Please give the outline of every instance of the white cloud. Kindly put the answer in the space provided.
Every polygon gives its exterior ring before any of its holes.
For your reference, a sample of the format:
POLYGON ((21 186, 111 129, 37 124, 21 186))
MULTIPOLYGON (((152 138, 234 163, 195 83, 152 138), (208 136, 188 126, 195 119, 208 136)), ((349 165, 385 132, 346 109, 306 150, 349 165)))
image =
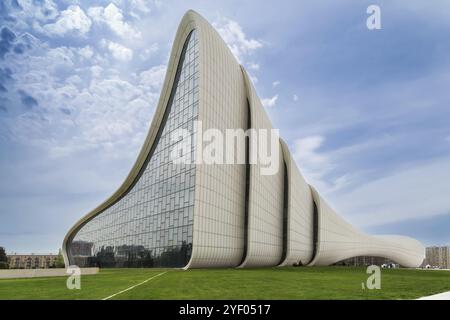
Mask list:
POLYGON ((91 75, 93 78, 97 78, 100 77, 103 71, 103 68, 98 65, 95 65, 90 67, 91 75))
POLYGON ((348 164, 351 160, 355 160, 360 155, 365 153, 378 151, 381 149, 396 142, 396 138, 389 136, 379 137, 356 144, 348 145, 325 151, 320 150, 323 146, 326 140, 323 135, 312 135, 295 140, 293 146, 293 156, 307 180, 319 190, 324 195, 330 195, 335 194, 345 187, 356 187, 361 183, 368 179, 367 174, 371 174, 370 169, 351 166, 350 172, 348 164))
POLYGON ((278 97, 278 95, 276 95, 271 98, 266 98, 261 100, 262 103, 264 107, 274 107, 276 104, 278 97))
POLYGON ((298 101, 299 97, 295 94, 293 96, 293 101, 298 101))
POLYGON ((280 81, 276 80, 278 81, 274 81, 272 84, 273 87, 277 87, 280 83, 280 81))
POLYGON ((296 161, 302 173, 308 182, 318 189, 323 195, 327 195, 340 189, 348 185, 353 176, 346 174, 332 178, 326 176, 333 171, 336 154, 321 152, 320 149, 323 145, 325 141, 325 137, 320 135, 313 135, 295 140, 292 150, 293 157, 296 161))
POLYGON ((294 141, 293 153, 293 157, 297 162, 302 171, 311 183, 314 183, 317 187, 325 185, 322 180, 323 176, 327 171, 329 166, 329 159, 324 155, 318 152, 319 148, 323 145, 325 138, 319 135, 315 135, 298 139, 294 141))
POLYGON ((91 46, 86 46, 78 49, 78 54, 84 58, 87 59, 93 58, 92 57, 94 53, 93 50, 91 46))
POLYGON ((72 75, 74 76, 70 76, 67 78, 65 80, 66 83, 72 85, 79 85, 83 83, 83 81, 80 76, 76 75, 72 75))
POLYGON ((350 192, 343 192, 333 196, 335 207, 341 212, 351 218, 351 220, 361 226, 373 226, 410 219, 430 217, 442 214, 448 214, 450 206, 450 183, 450 158, 436 158, 426 163, 418 164, 411 168, 406 168, 380 179, 367 181, 350 192))
POLYGON ((116 6, 112 3, 111 3, 104 8, 102 7, 92 7, 88 9, 88 15, 92 18, 94 22, 100 23, 104 23, 114 32, 118 35, 123 38, 141 38, 141 33, 135 30, 131 25, 124 21, 124 17, 121 9, 116 6))
POLYGON ((150 47, 146 48, 140 52, 139 57, 140 59, 144 61, 150 58, 154 54, 159 51, 159 47, 158 43, 153 43, 150 47))
MULTIPOLYGON (((34 146, 52 158, 72 156, 82 158, 84 152, 97 152, 110 160, 98 160, 107 163, 114 158, 132 160, 145 137, 159 92, 154 86, 145 86, 125 71, 123 76, 118 70, 111 68, 111 61, 91 61, 87 63, 81 57, 80 53, 90 55, 90 48, 65 47, 63 46, 34 52, 26 57, 13 55, 10 61, 16 66, 14 75, 20 88, 39 101, 39 108, 28 110, 10 119, 6 130, 10 133, 12 141, 17 141, 22 144, 34 146)), ((118 58, 128 59, 130 52, 105 40, 105 49, 113 50, 118 58)), ((152 79, 157 79, 156 74, 152 79)), ((154 68, 155 72, 160 68, 154 68)))
POLYGON ((133 57, 133 52, 131 49, 124 46, 120 44, 110 41, 106 41, 105 45, 111 53, 114 58, 118 60, 124 61, 128 61, 132 59, 133 57))
POLYGON ((39 22, 44 23, 54 19, 58 16, 59 12, 56 4, 51 0, 34 1, 32 0, 20 0, 19 2, 22 10, 16 12, 16 17, 19 18, 17 22, 19 23, 25 20, 25 18, 29 18, 36 19, 35 23, 39 26, 39 22))
POLYGON ((70 5, 66 10, 62 11, 55 23, 49 24, 44 25, 43 29, 52 34, 61 36, 67 33, 74 32, 81 34, 87 33, 90 29, 92 23, 91 21, 80 7, 76 5, 70 5))
POLYGON ((151 12, 151 10, 148 4, 148 1, 146 0, 131 0, 130 4, 131 4, 132 9, 134 9, 136 10, 147 14, 151 12))
POLYGON ((52 48, 47 51, 44 60, 51 61, 51 65, 46 67, 50 70, 54 70, 54 71, 63 69, 67 70, 74 66, 74 62, 75 56, 72 48, 62 46, 60 47, 52 48))
POLYGON ((359 227, 368 227, 397 222, 404 220, 429 217, 442 214, 449 213, 450 199, 447 195, 450 193, 450 161, 448 157, 437 158, 427 162, 415 163, 407 167, 401 167, 385 174, 374 175, 368 170, 362 171, 355 167, 351 166, 354 171, 338 174, 338 168, 346 170, 345 163, 363 153, 394 143, 395 139, 391 137, 384 137, 373 140, 366 141, 360 144, 351 145, 332 150, 322 150, 326 140, 323 135, 313 135, 295 140, 292 149, 293 155, 302 173, 310 184, 314 185, 337 212, 359 227))
POLYGON ((249 63, 248 66, 249 70, 253 70, 258 71, 260 69, 260 65, 255 63, 249 63))
POLYGON ((242 65, 243 57, 252 53, 257 49, 262 47, 263 45, 261 41, 254 39, 248 39, 246 35, 243 31, 240 25, 235 21, 225 18, 221 18, 214 22, 213 21, 213 25, 217 30, 229 47, 236 58, 242 65))
POLYGON ((320 164, 324 162, 324 157, 318 154, 317 151, 323 144, 325 140, 323 136, 316 135, 298 139, 295 141, 294 148, 294 155, 295 159, 301 163, 312 164, 320 164))
POLYGON ((124 12, 127 12, 128 15, 136 19, 141 19, 147 17, 152 10, 152 6, 158 7, 159 3, 155 0, 125 0, 127 1, 119 0, 110 0, 115 4, 120 7, 121 7, 124 12))
POLYGON ((160 66, 155 66, 147 70, 140 73, 140 83, 146 87, 148 87, 156 89, 160 89, 163 83, 166 71, 166 66, 164 65, 158 65, 160 66))

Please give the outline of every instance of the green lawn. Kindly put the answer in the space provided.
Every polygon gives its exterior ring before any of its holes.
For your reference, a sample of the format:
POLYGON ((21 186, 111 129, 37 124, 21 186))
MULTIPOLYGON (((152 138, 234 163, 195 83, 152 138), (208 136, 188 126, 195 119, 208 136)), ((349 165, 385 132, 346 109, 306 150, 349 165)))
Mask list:
POLYGON ((382 269, 380 290, 363 290, 361 285, 368 277, 364 268, 336 267, 321 267, 301 268, 287 267, 285 268, 236 269, 202 269, 185 271, 169 269, 102 269, 98 275, 83 276, 81 280, 81 290, 67 290, 65 277, 57 277, 26 279, 0 280, 0 299, 101 299, 137 284, 164 271, 168 272, 128 291, 117 295, 112 299, 308 299, 412 299, 450 290, 450 271, 393 269, 382 269))

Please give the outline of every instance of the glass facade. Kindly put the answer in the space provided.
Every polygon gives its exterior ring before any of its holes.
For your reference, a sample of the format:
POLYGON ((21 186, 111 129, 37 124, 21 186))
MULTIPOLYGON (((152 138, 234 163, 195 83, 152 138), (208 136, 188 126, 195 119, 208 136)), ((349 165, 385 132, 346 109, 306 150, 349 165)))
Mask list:
MULTIPOLYGON (((197 31, 193 30, 187 39, 183 49, 174 84, 164 118, 153 148, 136 182, 121 199, 83 225, 68 243, 69 263, 84 267, 90 266, 109 267, 184 267, 190 259, 192 248, 195 178, 195 164, 173 164, 169 154, 177 142, 171 142, 171 134, 174 130, 182 128, 194 132, 194 122, 198 115, 198 79, 199 75, 198 64, 199 57, 197 31)), ((193 141, 191 151, 192 160, 194 159, 195 145, 193 141)))

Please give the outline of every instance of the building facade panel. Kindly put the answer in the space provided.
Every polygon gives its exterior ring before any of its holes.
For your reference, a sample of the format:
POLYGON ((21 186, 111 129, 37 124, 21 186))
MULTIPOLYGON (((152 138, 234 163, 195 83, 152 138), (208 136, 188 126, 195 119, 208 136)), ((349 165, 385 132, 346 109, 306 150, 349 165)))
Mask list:
POLYGON ((207 134, 208 130, 218 130, 223 136, 227 129, 244 129, 247 123, 246 104, 246 94, 240 67, 230 50, 214 28, 203 18, 193 12, 186 17, 193 20, 199 33, 200 57, 200 103, 199 116, 202 132, 198 132, 198 139, 197 158, 202 160, 202 164, 197 164, 196 179, 196 187, 194 215, 194 251, 188 267, 212 267, 216 266, 227 267, 237 266, 242 259, 244 244, 244 229, 243 225, 245 205, 243 196, 245 192, 245 164, 225 164, 228 148, 222 149, 222 157, 217 158, 220 163, 215 163, 206 162, 208 153, 208 142, 202 143, 200 135, 207 134))
POLYGON ((321 197, 315 189, 311 187, 313 198, 317 207, 318 213, 318 245, 316 254, 310 265, 322 266, 329 265, 345 259, 360 256, 370 256, 387 258, 405 267, 418 267, 423 261, 425 252, 423 246, 416 240, 405 236, 387 235, 370 236, 363 233, 352 226, 337 215, 334 211, 321 197))
POLYGON ((295 264, 306 265, 313 259, 313 215, 314 211, 313 200, 310 188, 298 169, 294 160, 291 155, 287 145, 281 138, 280 140, 281 147, 286 165, 288 185, 286 192, 288 193, 287 214, 286 255, 281 266, 287 266, 295 264))
MULTIPOLYGON (((283 249, 283 224, 284 202, 284 162, 278 139, 274 147, 278 152, 278 169, 275 174, 267 175, 262 174, 263 165, 258 160, 256 164, 250 164, 250 181, 248 211, 248 231, 246 256, 240 267, 273 266, 277 265, 281 262, 283 249)), ((247 73, 243 70, 244 78, 248 97, 251 128, 255 130, 259 133, 261 129, 266 131, 269 136, 272 125, 252 84, 247 73)), ((251 151, 254 147, 255 140, 250 138, 249 148, 251 151)), ((267 142, 260 139, 256 143, 267 142)))

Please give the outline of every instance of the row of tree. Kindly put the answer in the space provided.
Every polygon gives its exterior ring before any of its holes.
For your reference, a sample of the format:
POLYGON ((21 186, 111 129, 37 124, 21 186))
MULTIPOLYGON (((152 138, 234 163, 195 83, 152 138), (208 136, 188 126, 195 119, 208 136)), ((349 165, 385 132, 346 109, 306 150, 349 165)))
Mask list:
POLYGON ((0 269, 9 269, 8 258, 7 260, 6 252, 4 247, 0 247, 0 269))

